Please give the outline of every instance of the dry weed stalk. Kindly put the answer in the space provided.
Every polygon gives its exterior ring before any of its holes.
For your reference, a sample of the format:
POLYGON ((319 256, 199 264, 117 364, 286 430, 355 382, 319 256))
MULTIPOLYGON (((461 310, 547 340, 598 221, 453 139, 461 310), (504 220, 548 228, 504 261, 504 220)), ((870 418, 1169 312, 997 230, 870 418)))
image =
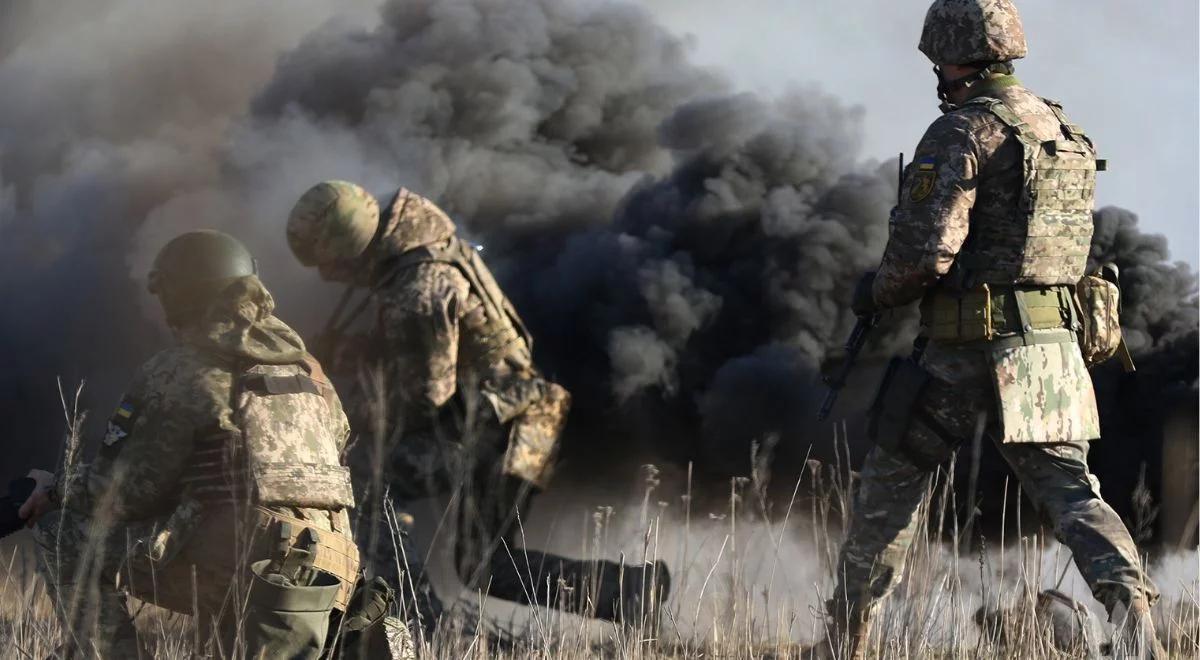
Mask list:
MULTIPOLYGON (((602 506, 585 517, 578 540, 585 557, 612 558, 617 547, 629 547, 648 563, 665 555, 672 565, 674 595, 656 622, 643 617, 630 627, 595 622, 567 613, 578 593, 528 577, 527 588, 560 595, 557 606, 521 608, 502 621, 482 594, 462 594, 453 604, 448 621, 431 639, 417 634, 423 657, 483 660, 617 658, 636 660, 663 658, 799 659, 824 630, 817 606, 832 590, 837 553, 851 510, 854 474, 849 470, 846 430, 839 428, 837 457, 832 465, 810 461, 794 485, 786 509, 776 516, 768 492, 774 438, 755 446, 750 477, 731 480, 723 512, 697 512, 691 465, 679 495, 668 492, 660 468, 643 467, 643 492, 631 507, 602 506), (776 577, 818 566, 809 593, 777 588, 776 577)), ((882 604, 870 643, 871 658, 1069 658, 1051 645, 1046 621, 1040 621, 1036 605, 1040 590, 1063 584, 1066 556, 1036 525, 1004 516, 999 541, 972 535, 977 497, 1000 497, 1007 511, 1011 493, 980 493, 959 507, 952 488, 953 464, 932 478, 921 507, 925 515, 909 557, 906 578, 882 604), (975 611, 982 606, 997 614, 985 626, 976 626, 975 611)), ((28 559, 33 553, 29 543, 19 543, 4 553, 6 572, 0 586, 0 658, 51 658, 65 636, 28 559)), ((1200 655, 1200 586, 1196 582, 1196 554, 1174 560, 1174 585, 1159 584, 1174 595, 1157 606, 1161 632, 1173 658, 1200 655)), ((137 621, 157 658, 186 659, 203 639, 202 627, 189 619, 143 606, 137 621)), ((77 390, 70 406, 63 395, 68 430, 63 453, 63 469, 76 465, 81 421, 77 390)), ((382 380, 365 376, 379 406, 386 400, 382 380)), ((373 513, 387 518, 393 534, 402 533, 394 510, 373 513)), ((95 543, 83 564, 103 560, 103 543, 95 543)), ((71 594, 59 602, 76 608, 86 594, 71 594)), ((522 547, 502 548, 520 566, 522 547)), ((382 423, 371 440, 380 447, 386 440, 382 423)), ((978 466, 970 466, 970 481, 975 481, 978 466)), ((518 520, 523 546, 525 521, 518 520)))

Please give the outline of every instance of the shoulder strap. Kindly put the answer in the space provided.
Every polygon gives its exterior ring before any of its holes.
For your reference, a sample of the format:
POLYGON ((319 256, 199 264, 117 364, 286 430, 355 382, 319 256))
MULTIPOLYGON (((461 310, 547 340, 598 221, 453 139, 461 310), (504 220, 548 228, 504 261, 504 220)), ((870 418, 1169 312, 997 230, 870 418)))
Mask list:
POLYGON ((1073 140, 1087 145, 1089 148, 1094 149, 1092 141, 1078 125, 1071 122, 1066 116, 1060 103, 1046 98, 1040 99, 1049 107, 1059 122, 1063 134, 1073 140))
POLYGON ((1014 132, 1017 137, 1023 142, 1027 139, 1026 132, 1027 124, 1023 121, 1001 100, 993 97, 979 97, 967 103, 986 107, 988 111, 1014 132))

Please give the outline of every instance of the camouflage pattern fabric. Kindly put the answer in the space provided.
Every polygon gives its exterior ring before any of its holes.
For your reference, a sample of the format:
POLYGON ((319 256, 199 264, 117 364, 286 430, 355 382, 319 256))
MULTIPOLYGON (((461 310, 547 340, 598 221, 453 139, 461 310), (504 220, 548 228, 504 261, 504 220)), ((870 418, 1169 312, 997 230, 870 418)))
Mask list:
POLYGON ((333 180, 319 183, 304 193, 290 212, 287 228, 289 246, 302 264, 309 266, 350 260, 360 255, 369 245, 378 225, 380 210, 377 200, 359 185, 350 182, 333 180))
MULTIPOLYGON (((1032 267, 1026 266, 1025 241, 1029 228, 1024 144, 984 103, 968 103, 936 120, 923 136, 906 171, 898 205, 891 214, 889 241, 872 287, 875 301, 881 308, 899 307, 918 299, 947 276, 962 252, 994 270, 981 270, 976 283, 995 282, 1011 286, 1016 280, 1035 285, 1075 284, 1083 274, 1090 231, 1090 194, 1077 193, 1076 206, 1087 211, 1073 210, 1068 220, 1086 216, 1087 227, 1062 223, 1049 232, 1041 249, 1049 256, 1032 267), (982 238, 970 245, 967 240, 973 218, 980 218, 982 238)), ((984 81, 971 89, 976 98, 997 98, 1024 124, 1031 140, 1052 141, 1064 139, 1063 124, 1051 106, 1021 86, 1014 76, 1000 76, 984 81)))
POLYGON ((384 260, 416 248, 448 239, 455 234, 455 225, 449 216, 431 200, 401 187, 394 196, 384 217, 383 239, 376 244, 377 260, 384 260))
POLYGON ((545 488, 550 478, 559 443, 566 421, 571 399, 569 393, 559 385, 539 379, 535 380, 544 392, 516 418, 512 425, 509 443, 504 458, 503 471, 539 488, 545 488))
POLYGON ((167 559, 156 560, 147 555, 144 539, 154 538, 164 520, 112 521, 65 508, 49 514, 38 523, 35 536, 39 546, 38 564, 63 630, 70 633, 64 643, 65 657, 135 658, 152 656, 133 624, 129 601, 131 597, 186 615, 198 615, 193 622, 199 629, 198 638, 228 653, 235 647, 238 630, 238 603, 244 602, 249 585, 248 565, 272 557, 275 550, 272 535, 273 511, 300 512, 312 526, 330 528, 329 513, 291 509, 211 507, 190 531, 189 540, 167 559))
MULTIPOLYGON (((1155 598, 1155 588, 1141 568, 1137 548, 1117 513, 1101 499, 1099 482, 1086 465, 1086 442, 1043 444, 1001 444, 993 416, 986 430, 1021 482, 1021 486, 1053 528, 1056 538, 1071 550, 1078 568, 1099 601, 1110 607, 1139 593, 1155 598)), ((876 447, 868 456, 861 472, 850 528, 839 558, 837 597, 866 608, 885 595, 901 580, 906 555, 918 527, 920 507, 933 467, 918 467, 910 456, 876 447)), ((992 412, 996 406, 988 359, 980 350, 931 344, 921 364, 935 377, 918 402, 918 412, 903 444, 923 453, 928 465, 948 458, 956 445, 972 435, 978 415, 992 412), (951 434, 951 443, 945 442, 939 432, 951 434)))
POLYGON ((388 392, 389 408, 354 405, 369 414, 356 418, 364 428, 376 429, 376 447, 357 450, 354 465, 367 481, 374 465, 385 464, 386 496, 370 495, 366 502, 395 514, 364 516, 369 525, 358 532, 370 568, 404 592, 401 615, 414 630, 430 630, 440 614, 440 604, 425 575, 423 559, 397 525, 411 501, 435 495, 453 495, 457 528, 454 546, 456 573, 469 589, 486 589, 489 596, 524 604, 561 605, 581 610, 589 601, 596 606, 593 616, 616 619, 621 598, 619 577, 640 570, 611 562, 579 561, 522 547, 519 522, 537 488, 548 478, 571 399, 564 388, 544 379, 533 365, 530 339, 511 305, 475 252, 453 235, 453 222, 430 201, 402 189, 397 195, 374 253, 381 279, 373 293, 378 310, 373 355, 383 367, 374 388, 388 392), (417 250, 423 250, 421 259, 411 260, 417 250))
POLYGON ((542 486, 552 461, 569 404, 569 395, 559 386, 544 380, 533 365, 529 346, 515 334, 508 350, 483 364, 467 358, 465 346, 486 342, 476 339, 492 333, 494 322, 488 318, 484 302, 458 267, 446 263, 435 262, 416 265, 403 270, 376 294, 379 311, 378 329, 387 363, 393 366, 399 387, 395 408, 410 425, 420 427, 438 413, 457 394, 467 409, 480 410, 485 401, 499 421, 514 425, 516 445, 506 464, 511 473, 542 486))
POLYGON ((404 512, 415 498, 453 495, 455 524, 454 561, 456 573, 468 589, 485 590, 488 596, 524 605, 559 608, 617 622, 623 615, 623 584, 630 589, 641 588, 643 568, 609 561, 578 560, 525 547, 520 522, 526 518, 536 492, 530 483, 505 473, 501 459, 510 431, 493 417, 481 415, 482 422, 466 433, 467 442, 454 442, 434 431, 410 434, 391 452, 387 480, 390 485, 385 507, 395 514, 364 517, 364 523, 374 519, 374 529, 360 527, 356 533, 363 547, 364 563, 400 591, 397 615, 413 630, 431 634, 442 613, 442 603, 434 591, 425 569, 425 556, 411 541, 404 512))
POLYGON ((936 64, 952 64, 963 65, 981 62, 1000 62, 1023 58, 1027 53, 1026 40, 1018 11, 1011 0, 935 0, 928 10, 918 49, 936 64))
POLYGON ((1080 343, 1085 363, 1089 366, 1103 362, 1112 357, 1118 352, 1122 339, 1119 315, 1120 305, 1120 290, 1116 285, 1100 277, 1086 276, 1080 280, 1077 286, 1077 296, 1082 312, 1081 317, 1083 324, 1080 343))
MULTIPOLYGON (((1077 565, 1098 599, 1110 609, 1139 595, 1155 598, 1155 589, 1141 569, 1135 544, 1117 514, 1101 498, 1098 482, 1086 467, 1087 440, 1097 437, 1094 396, 1078 347, 1068 329, 1070 308, 1063 308, 1063 328, 1038 330, 1028 326, 993 340, 954 344, 931 340, 920 362, 932 379, 918 397, 910 422, 897 451, 876 446, 865 460, 848 536, 840 555, 833 616, 845 610, 865 613, 900 580, 932 469, 973 432, 982 416, 986 432, 1019 478, 1023 488, 1053 526, 1057 538, 1072 550, 1077 565)), ((1058 162, 1038 174, 1041 163, 1028 161, 1030 141, 1061 142, 1095 172, 1090 143, 1060 112, 1023 88, 1011 75, 992 76, 969 89, 974 96, 933 123, 922 140, 902 184, 900 204, 892 211, 889 241, 873 284, 873 299, 881 309, 901 306, 927 296, 973 291, 972 272, 1000 287, 1027 277, 1032 287, 1074 283, 1083 273, 1077 247, 1085 233, 1068 221, 1091 201, 1085 177, 1076 177, 1068 165, 1059 178, 1071 181, 1069 195, 1053 185, 1043 207, 1026 184, 1039 176, 1053 178, 1058 162), (1031 218, 1057 204, 1069 213, 1044 216, 1036 254, 1025 254, 1031 218)), ((933 7, 988 4, 944 2, 933 7)))
POLYGON ((1088 441, 1100 437, 1099 417, 1091 381, 1077 343, 1045 343, 1044 344, 1006 348, 990 352, 1000 412, 1000 443, 1048 442, 1055 443, 1088 441))
MULTIPOLYGON (((229 477, 227 458, 243 448, 229 447, 209 453, 201 451, 205 437, 241 438, 238 414, 230 404, 238 364, 286 365, 308 357, 298 336, 272 313, 273 301, 256 277, 243 279, 195 325, 179 329, 180 345, 161 351, 142 366, 114 412, 94 462, 76 466, 60 477, 56 492, 63 505, 61 515, 51 513, 40 523, 45 575, 66 630, 80 630, 80 648, 129 647, 132 627, 124 602, 124 591, 184 614, 199 613, 201 626, 209 626, 215 619, 228 626, 232 590, 247 577, 250 560, 266 559, 273 548, 258 546, 256 539, 278 512, 334 534, 350 534, 346 510, 307 508, 276 501, 273 508, 256 507, 251 499, 231 497, 237 492, 226 487, 224 499, 205 494, 200 476, 229 477), (78 615, 97 617, 88 625, 78 625, 78 615), (153 575, 153 581, 139 579, 139 575, 153 575), (117 575, 125 573, 118 592, 117 575), (193 594, 201 611, 194 611, 193 594)), ((331 389, 327 397, 310 397, 319 404, 286 421, 299 435, 283 428, 285 422, 261 420, 267 433, 281 432, 309 449, 327 443, 335 458, 347 440, 348 423, 331 389)), ((275 446, 270 456, 285 461, 300 457, 300 446, 275 446)), ((116 651, 111 657, 137 657, 116 651)))

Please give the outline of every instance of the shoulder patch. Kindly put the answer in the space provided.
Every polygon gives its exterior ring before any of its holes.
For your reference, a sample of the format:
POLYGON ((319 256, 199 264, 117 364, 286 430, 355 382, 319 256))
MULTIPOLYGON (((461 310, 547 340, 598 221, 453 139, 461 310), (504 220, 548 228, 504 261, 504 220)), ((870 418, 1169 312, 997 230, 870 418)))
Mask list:
POLYGON ((923 201, 930 196, 934 189, 937 177, 934 157, 926 157, 916 161, 916 167, 912 174, 913 180, 910 186, 909 198, 911 202, 917 203, 923 201))
POLYGON ((121 401, 108 421, 106 433, 103 440, 104 446, 110 447, 127 437, 132 430, 139 413, 140 406, 126 395, 121 401))

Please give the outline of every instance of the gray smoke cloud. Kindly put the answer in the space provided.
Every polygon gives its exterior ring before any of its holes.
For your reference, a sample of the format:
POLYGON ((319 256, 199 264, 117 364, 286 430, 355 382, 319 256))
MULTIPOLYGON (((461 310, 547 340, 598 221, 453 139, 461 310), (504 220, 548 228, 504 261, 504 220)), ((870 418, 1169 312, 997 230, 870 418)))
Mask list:
MULTIPOLYGON (((22 437, 51 434, 57 423, 53 376, 93 377, 92 402, 103 414, 138 361, 168 340, 139 281, 159 246, 177 232, 206 225, 226 229, 249 242, 286 319, 310 334, 329 311, 331 290, 293 262, 283 239, 283 223, 295 198, 323 178, 355 179, 383 197, 402 184, 438 201, 476 241, 536 333, 538 362, 575 394, 568 452, 691 460, 716 473, 743 471, 753 443, 775 437, 780 461, 798 463, 812 443, 831 445, 832 429, 810 422, 820 389, 816 368, 854 322, 847 304, 857 273, 876 264, 886 238, 886 215, 896 194, 895 163, 866 162, 859 155, 860 113, 812 87, 773 98, 738 93, 720 74, 691 64, 687 45, 634 6, 566 0, 394 0, 378 11, 334 16, 343 5, 312 0, 275 4, 218 3, 204 10, 111 1, 81 17, 29 5, 18 13, 38 31, 0 31, 0 120, 8 128, 0 138, 0 292, 6 302, 0 394, 22 437)), ((1127 279, 1126 310, 1139 354, 1170 352, 1196 329, 1194 272, 1168 264, 1162 239, 1142 235, 1126 211, 1100 211, 1095 257, 1116 259, 1127 279)), ((871 349, 876 357, 899 351, 915 331, 911 311, 892 320, 871 349)), ((843 411, 862 410, 852 396, 843 411)))

